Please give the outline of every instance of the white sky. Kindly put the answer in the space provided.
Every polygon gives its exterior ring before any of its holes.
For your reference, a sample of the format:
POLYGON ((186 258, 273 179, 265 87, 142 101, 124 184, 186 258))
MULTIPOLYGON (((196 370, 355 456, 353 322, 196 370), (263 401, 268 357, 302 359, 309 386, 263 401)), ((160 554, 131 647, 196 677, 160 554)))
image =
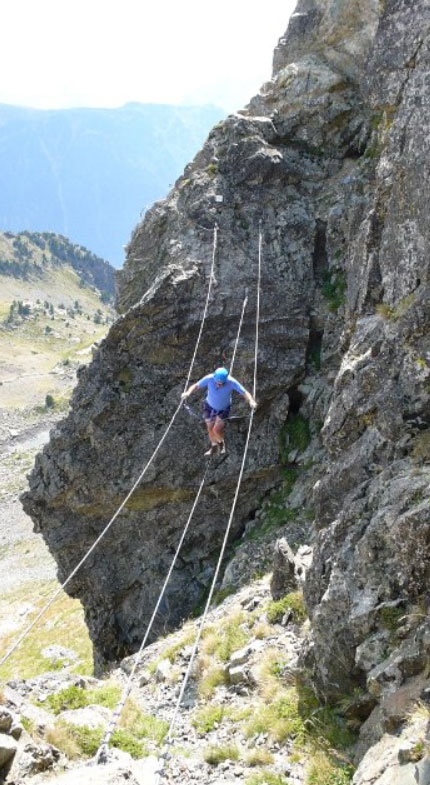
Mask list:
POLYGON ((118 106, 130 101, 162 103, 216 103, 230 110, 242 106, 270 76, 273 49, 285 30, 296 0, 266 0, 255 4, 247 0, 166 0, 162 2, 138 0, 1 0, 2 43, 0 49, 0 102, 43 108, 57 108, 71 106, 118 106))

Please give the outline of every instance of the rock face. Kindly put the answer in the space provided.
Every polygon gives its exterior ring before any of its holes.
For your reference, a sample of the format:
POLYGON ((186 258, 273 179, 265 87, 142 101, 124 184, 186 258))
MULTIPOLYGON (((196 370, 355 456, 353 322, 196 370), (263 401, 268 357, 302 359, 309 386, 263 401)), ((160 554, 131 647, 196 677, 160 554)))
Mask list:
MULTIPOLYGON (((259 407, 231 538, 237 538, 269 489, 280 483, 279 435, 288 418, 306 411, 316 448, 318 480, 313 491, 313 563, 306 572, 305 595, 311 618, 311 633, 301 661, 326 697, 363 690, 360 719, 381 708, 390 695, 426 669, 430 652, 430 629, 427 621, 430 529, 430 446, 429 229, 430 173, 428 147, 430 126, 429 5, 425 0, 301 0, 275 53, 273 78, 243 111, 215 127, 204 146, 164 202, 156 204, 134 232, 120 280, 118 302, 121 314, 89 367, 82 371, 70 412, 37 462, 24 503, 48 542, 64 578, 103 528, 156 446, 178 401, 200 324, 211 261, 213 226, 219 224, 214 290, 192 380, 222 362, 229 364, 244 293, 250 293, 234 374, 250 387, 253 368, 256 264, 260 221, 264 238, 258 391, 259 407)), ((83 601, 99 664, 129 653, 138 647, 203 471, 204 434, 182 409, 156 462, 90 561, 75 577, 70 590, 83 601)), ((211 473, 189 537, 153 634, 175 625, 197 605, 208 586, 233 494, 245 438, 246 419, 228 425, 229 458, 211 473)), ((297 456, 292 450, 285 462, 296 471, 297 456)), ((294 493, 300 498, 300 473, 294 493)), ((303 507, 309 503, 302 485, 303 507)))
POLYGON ((346 333, 348 337, 322 434, 330 462, 314 493, 318 533, 312 567, 307 577, 306 598, 312 614, 312 641, 307 662, 313 664, 317 681, 325 693, 350 691, 352 685, 364 687, 376 698, 397 688, 409 677, 424 669, 429 654, 430 636, 427 615, 428 600, 430 523, 429 500, 430 348, 429 333, 429 236, 427 212, 430 183, 427 136, 430 122, 429 80, 429 36, 430 10, 427 3, 386 2, 380 21, 364 83, 368 103, 373 113, 372 134, 365 155, 369 161, 352 187, 355 202, 339 217, 348 243, 345 265, 347 284, 346 333))

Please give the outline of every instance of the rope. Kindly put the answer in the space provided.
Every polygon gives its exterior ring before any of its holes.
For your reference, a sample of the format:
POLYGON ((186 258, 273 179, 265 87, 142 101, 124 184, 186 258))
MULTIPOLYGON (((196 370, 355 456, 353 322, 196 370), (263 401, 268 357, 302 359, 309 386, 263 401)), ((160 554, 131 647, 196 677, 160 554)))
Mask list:
MULTIPOLYGON (((52 596, 28 627, 27 627, 12 646, 0 660, 0 668, 15 651, 52 605, 60 594, 65 588, 87 560, 102 539, 113 524, 124 507, 140 483, 151 464, 158 453, 168 434, 182 406, 182 400, 177 407, 165 431, 153 453, 131 489, 113 516, 88 551, 72 571, 65 581, 57 588, 52 596)), ((218 225, 216 223, 214 230, 213 250, 208 289, 205 305, 199 332, 190 365, 184 390, 187 389, 195 361, 205 322, 207 313, 210 293, 214 276, 213 274, 215 262, 217 245, 218 225)))
MULTIPOLYGON (((232 374, 239 341, 244 318, 245 311, 248 301, 248 290, 246 289, 245 297, 243 301, 241 315, 235 340, 234 348, 229 373, 232 374)), ((190 415, 198 419, 203 423, 205 421, 205 417, 194 410, 187 400, 184 403, 184 408, 188 411, 190 415)), ((241 419, 248 419, 248 415, 233 415, 225 418, 225 421, 241 419)))
POLYGON ((134 676, 141 659, 142 653, 148 638, 175 565, 201 494, 210 466, 210 460, 205 471, 195 498, 187 521, 172 561, 150 620, 127 681, 123 689, 121 697, 113 713, 109 724, 96 756, 96 761, 99 763, 105 762, 107 755, 107 749, 111 738, 127 699, 130 693, 134 676))
POLYGON ((259 225, 259 233, 258 256, 258 273, 257 292, 256 315, 255 345, 254 358, 253 399, 256 400, 257 382, 257 365, 259 341, 260 304, 261 296, 261 281, 262 259, 262 243, 263 239, 262 228, 262 222, 260 218, 259 225))
POLYGON ((239 340, 240 335, 244 317, 244 315, 248 300, 247 289, 246 292, 242 307, 242 310, 238 329, 234 347, 232 358, 229 371, 230 376, 232 376, 239 340))
MULTIPOLYGON (((122 692, 121 697, 113 713, 109 724, 96 756, 96 763, 104 763, 107 759, 108 746, 123 709, 126 701, 131 691, 134 677, 137 668, 140 662, 143 650, 147 641, 159 608, 186 535, 203 488, 210 465, 210 460, 205 471, 199 488, 196 495, 193 505, 173 559, 149 623, 139 649, 127 681, 122 692)), ((246 294, 243 302, 240 320, 236 337, 232 361, 233 366, 241 331, 246 306, 248 299, 248 295, 246 294)), ((213 263, 214 263, 216 250, 216 237, 214 237, 213 263)), ((209 300, 208 296, 206 303, 206 307, 209 300)), ((207 292, 210 293, 210 286, 207 292)))
POLYGON ((212 262, 210 272, 209 282, 206 300, 202 319, 199 332, 194 351, 184 388, 184 392, 187 390, 195 361, 207 314, 208 308, 212 285, 215 280, 214 275, 214 271, 217 247, 218 226, 216 223, 214 229, 213 245, 212 262))
MULTIPOLYGON (((213 596, 224 555, 235 511, 247 456, 254 415, 254 409, 251 412, 245 445, 239 474, 234 497, 220 553, 207 600, 202 618, 198 628, 189 663, 183 681, 166 738, 164 754, 160 758, 160 767, 156 774, 156 783, 159 785, 163 771, 163 762, 168 756, 167 750, 173 739, 173 733, 180 707, 190 676, 192 668, 213 596)), ((254 362, 253 389, 253 396, 255 400, 257 385, 257 369, 259 334, 261 277, 262 255, 262 233, 260 220, 259 231, 257 299, 254 362)))
MULTIPOLYGON (((186 401, 184 403, 184 407, 192 417, 197 418, 201 423, 205 422, 205 416, 195 411, 190 404, 186 401)), ((234 420, 247 419, 249 418, 249 414, 244 415, 232 415, 224 419, 225 422, 234 420)))

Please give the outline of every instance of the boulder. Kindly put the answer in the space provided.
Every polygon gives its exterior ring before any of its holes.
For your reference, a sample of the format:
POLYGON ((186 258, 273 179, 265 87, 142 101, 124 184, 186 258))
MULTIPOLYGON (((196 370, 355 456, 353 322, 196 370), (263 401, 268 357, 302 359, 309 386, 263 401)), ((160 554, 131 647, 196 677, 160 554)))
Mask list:
POLYGON ((91 705, 84 708, 64 711, 58 715, 58 719, 69 725, 78 726, 84 726, 93 729, 106 726, 111 716, 111 711, 105 707, 97 705, 91 705))
POLYGON ((172 665, 169 659, 164 659, 158 663, 155 672, 155 680, 158 682, 163 682, 169 680, 172 672, 172 665))
POLYGON ((32 741, 19 748, 17 755, 16 766, 11 774, 16 774, 21 777, 26 777, 50 770, 58 763, 61 757, 60 751, 51 745, 40 741, 38 742, 32 741))
POLYGON ((0 769, 2 769, 5 765, 9 763, 15 754, 17 749, 17 742, 10 736, 4 733, 0 733, 0 769))
POLYGON ((52 785, 77 785, 77 783, 87 783, 93 785, 121 785, 125 783, 129 785, 157 785, 158 781, 157 774, 160 764, 159 759, 152 755, 141 760, 133 761, 129 755, 122 753, 114 756, 110 754, 108 763, 98 765, 93 762, 73 768, 74 769, 49 780, 52 785))
POLYGON ((270 588, 274 600, 278 600, 290 592, 294 591, 297 587, 295 571, 296 567, 294 554, 285 538, 276 541, 274 557, 272 578, 270 588))
POLYGON ((11 728, 14 721, 13 714, 9 710, 2 706, 0 706, 0 732, 8 734, 11 728))

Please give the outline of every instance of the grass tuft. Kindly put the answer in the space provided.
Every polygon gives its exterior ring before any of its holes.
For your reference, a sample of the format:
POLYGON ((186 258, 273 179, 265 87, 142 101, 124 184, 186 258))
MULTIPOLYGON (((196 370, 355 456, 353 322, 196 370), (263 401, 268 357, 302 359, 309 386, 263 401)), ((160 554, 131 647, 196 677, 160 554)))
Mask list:
POLYGON ((272 764, 274 760, 272 753, 264 747, 260 747, 254 748, 246 755, 246 764, 249 766, 266 766, 272 764))
POLYGON ((123 728, 117 728, 112 735, 111 741, 111 745, 116 748, 128 753, 135 759, 144 757, 148 754, 144 743, 138 739, 136 737, 131 731, 123 728))
POLYGON ((239 751, 236 745, 230 745, 220 746, 210 745, 204 752, 204 760, 211 765, 218 765, 226 760, 237 761, 239 758, 239 751))
POLYGON ((58 722, 55 727, 49 729, 44 737, 46 741, 56 747, 69 758, 73 759, 81 756, 88 757, 94 756, 99 747, 103 737, 103 727, 93 728, 85 726, 72 726, 63 722, 58 722))
POLYGON ((284 615, 289 611, 293 612, 294 621, 298 622, 302 622, 307 618, 307 614, 302 591, 296 591, 288 594, 284 597, 277 601, 273 601, 269 602, 266 612, 268 621, 272 624, 281 622, 284 615))
POLYGON ((325 272, 323 276, 323 282, 321 290, 324 297, 327 299, 329 311, 336 313, 341 306, 345 303, 346 281, 343 271, 331 269, 325 272))
POLYGON ((249 632, 242 626, 244 623, 244 614, 239 611, 227 617, 219 632, 220 639, 215 649, 215 653, 222 662, 227 662, 230 658, 232 653, 246 645, 249 640, 250 636, 249 632))
POLYGON ((349 785, 352 779, 354 770, 351 765, 342 763, 326 752, 317 752, 314 756, 307 770, 307 774, 306 785, 349 785))
POLYGON ((302 720, 299 713, 299 700, 297 692, 294 687, 283 691, 281 695, 269 703, 262 704, 251 719, 245 724, 244 729, 245 737, 250 738, 259 734, 267 734, 276 742, 281 743, 290 737, 296 737, 303 734, 304 729, 302 720))
POLYGON ((220 705, 210 704, 204 707, 203 707, 196 712, 192 722, 194 727, 198 733, 205 734, 213 730, 215 726, 221 723, 224 715, 224 708, 220 705))
POLYGON ((208 699, 212 697, 217 687, 227 683, 227 675, 223 667, 213 666, 203 676, 199 684, 199 689, 198 689, 200 697, 208 699))
POLYGON ((138 705, 133 700, 129 699, 126 703, 120 719, 120 725, 121 729, 132 732, 134 736, 138 739, 146 738, 155 742, 159 745, 163 743, 168 730, 168 723, 152 715, 142 712, 138 705))
POLYGON ((246 779, 246 785, 289 785, 288 781, 283 775, 273 772, 269 770, 263 770, 252 775, 246 779))
POLYGON ((300 453, 305 451, 310 442, 311 437, 310 430, 309 421, 299 413, 289 415, 285 424, 281 430, 281 456, 284 462, 287 462, 287 457, 289 452, 297 449, 300 453))
POLYGON ((118 685, 106 684, 99 688, 93 689, 86 689, 72 685, 63 689, 56 693, 49 695, 43 706, 48 706, 54 714, 58 714, 63 711, 83 708, 93 704, 97 704, 110 709, 114 709, 121 695, 121 689, 118 685))

